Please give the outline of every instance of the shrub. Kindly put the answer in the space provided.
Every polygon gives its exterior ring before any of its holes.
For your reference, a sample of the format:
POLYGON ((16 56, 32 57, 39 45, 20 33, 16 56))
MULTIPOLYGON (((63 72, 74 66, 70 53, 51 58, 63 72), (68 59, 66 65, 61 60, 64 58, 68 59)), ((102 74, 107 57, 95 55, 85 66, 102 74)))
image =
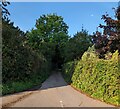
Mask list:
POLYGON ((40 78, 39 82, 38 83, 40 84, 42 80, 47 78, 49 74, 48 72, 50 69, 50 64, 44 57, 41 53, 34 50, 29 46, 25 43, 26 39, 25 35, 17 28, 14 27, 13 24, 8 21, 4 21, 3 19, 2 24, 3 25, 2 28, 3 43, 2 50, 2 76, 3 90, 3 94, 11 93, 17 91, 18 89, 18 88, 14 89, 17 84, 20 84, 20 90, 25 89, 25 85, 24 87, 21 87, 21 84, 25 83, 26 83, 26 81, 32 82, 26 86, 26 88, 31 86, 35 84, 33 83, 33 79, 35 83, 35 79, 33 78, 40 78), (10 88, 7 88, 8 87, 10 88), (12 91, 13 90, 15 91, 12 91))
POLYGON ((77 62, 78 61, 73 61, 69 62, 63 65, 62 72, 65 79, 68 84, 72 83, 71 82, 71 80, 74 70, 75 67, 74 67, 77 62))
MULTIPOLYGON (((120 104, 119 93, 119 78, 120 76, 119 69, 118 69, 120 66, 118 59, 118 51, 116 51, 113 55, 111 59, 108 60, 98 59, 95 54, 87 52, 85 52, 82 58, 82 60, 80 60, 76 63, 78 64, 74 66, 74 71, 72 71, 73 73, 71 80, 71 84, 75 87, 90 95, 95 98, 99 99, 108 103, 113 103, 111 104, 119 105, 120 104), (89 53, 89 56, 86 54, 89 53)), ((68 69, 71 66, 67 66, 68 69)), ((69 72, 68 73, 69 75, 69 72)))

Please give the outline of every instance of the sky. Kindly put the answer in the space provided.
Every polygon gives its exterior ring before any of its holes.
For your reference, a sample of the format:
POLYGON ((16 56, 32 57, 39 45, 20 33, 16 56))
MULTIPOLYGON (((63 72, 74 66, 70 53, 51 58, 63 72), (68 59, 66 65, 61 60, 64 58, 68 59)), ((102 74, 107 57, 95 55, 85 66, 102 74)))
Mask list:
MULTIPOLYGON (((111 8, 119 6, 117 2, 11 2, 11 4, 7 7, 8 9, 11 14, 9 18, 10 18, 13 23, 14 21, 14 25, 19 27, 24 32, 28 30, 29 31, 33 28, 35 27, 35 23, 36 21, 41 15, 46 14, 50 14, 55 13, 58 15, 63 17, 64 19, 64 21, 69 27, 68 31, 70 36, 72 36, 77 32, 81 31, 83 24, 84 29, 86 29, 87 30, 89 34, 91 34, 96 31, 96 27, 100 25, 98 24, 104 24, 103 20, 101 20, 101 16, 105 14, 107 12, 110 16, 114 18, 114 10, 111 8)), ((102 32, 102 30, 100 29, 98 30, 102 32)))

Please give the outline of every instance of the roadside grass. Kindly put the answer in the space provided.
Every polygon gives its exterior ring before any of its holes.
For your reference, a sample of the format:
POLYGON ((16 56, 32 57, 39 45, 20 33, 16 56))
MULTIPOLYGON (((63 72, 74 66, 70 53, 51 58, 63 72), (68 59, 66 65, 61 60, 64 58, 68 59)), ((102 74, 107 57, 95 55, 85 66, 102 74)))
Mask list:
POLYGON ((25 81, 14 81, 4 84, 1 85, 2 89, 2 93, 3 97, 5 95, 16 93, 19 92, 26 91, 33 88, 37 86, 41 87, 42 83, 47 79, 49 75, 47 74, 48 75, 40 76, 35 76, 35 75, 31 77, 33 78, 28 79, 23 80, 25 81))

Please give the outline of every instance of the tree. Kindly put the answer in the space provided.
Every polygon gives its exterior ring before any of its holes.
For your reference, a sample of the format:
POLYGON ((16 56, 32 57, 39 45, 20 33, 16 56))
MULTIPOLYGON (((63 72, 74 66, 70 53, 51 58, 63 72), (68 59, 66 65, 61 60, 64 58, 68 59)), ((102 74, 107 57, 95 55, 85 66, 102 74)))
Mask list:
POLYGON ((81 58, 81 57, 86 50, 87 50, 89 46, 92 46, 92 38, 89 34, 88 36, 88 32, 85 30, 81 30, 83 31, 78 32, 73 36, 75 37, 70 38, 68 43, 66 45, 65 49, 65 53, 63 54, 65 54, 64 58, 65 56, 65 61, 71 61, 75 59, 81 58))
POLYGON ((66 23, 64 22, 62 17, 60 16, 55 15, 57 14, 48 14, 50 15, 45 15, 39 16, 41 17, 37 20, 36 21, 36 26, 35 24, 36 29, 32 29, 30 33, 33 35, 33 34, 37 34, 36 37, 37 37, 42 41, 44 40, 46 42, 50 41, 51 42, 56 42, 54 41, 58 42, 58 37, 61 37, 57 35, 61 34, 59 33, 63 33, 67 34, 68 32, 68 27, 66 23))
POLYGON ((8 20, 8 17, 10 14, 7 8, 5 7, 11 4, 9 3, 11 2, 6 1, 2 1, 2 4, 0 4, 0 10, 3 10, 1 11, 2 13, 2 17, 4 20, 8 20))
POLYGON ((111 52, 113 53, 117 50, 119 50, 119 54, 120 52, 120 6, 118 6, 118 7, 115 11, 115 15, 117 19, 117 20, 111 18, 111 16, 110 18, 108 14, 102 16, 102 18, 104 21, 106 25, 101 25, 100 23, 99 27, 102 28, 103 28, 103 34, 101 34, 101 33, 97 31, 95 35, 94 33, 93 39, 95 46, 96 50, 98 53, 100 58, 104 58, 105 56, 104 54, 108 53, 106 52, 111 52))
POLYGON ((67 42, 69 37, 68 34, 68 27, 66 23, 64 22, 62 17, 55 14, 46 14, 48 15, 44 15, 40 16, 40 18, 36 20, 35 28, 36 26, 36 28, 31 30, 31 31, 27 33, 28 38, 28 42, 33 48, 34 49, 35 49, 42 53, 46 58, 52 60, 50 61, 54 61, 52 62, 56 64, 60 63, 57 61, 59 60, 63 57, 61 57, 62 51, 62 47, 64 46, 65 42, 67 42), (56 59, 54 59, 54 55, 55 56, 58 55, 56 59))

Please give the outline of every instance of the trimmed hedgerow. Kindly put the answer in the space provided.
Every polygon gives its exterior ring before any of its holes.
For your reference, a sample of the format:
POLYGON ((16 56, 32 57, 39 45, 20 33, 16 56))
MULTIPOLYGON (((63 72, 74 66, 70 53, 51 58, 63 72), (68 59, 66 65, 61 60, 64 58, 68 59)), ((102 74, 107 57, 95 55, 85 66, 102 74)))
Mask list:
MULTIPOLYGON (((71 84, 78 89, 79 89, 95 98, 99 99, 108 103, 113 103, 111 104, 119 105, 120 104, 119 93, 119 81, 120 73, 118 67, 120 67, 120 65, 118 59, 118 51, 116 51, 113 55, 111 59, 107 60, 99 59, 95 55, 94 53, 86 52, 84 54, 81 60, 77 62, 77 64, 76 65, 72 64, 75 62, 73 62, 70 64, 67 63, 64 67, 63 75, 64 74, 66 74, 66 70, 70 69, 69 67, 74 65, 74 71, 72 69, 70 72, 70 76, 72 71, 72 73, 71 84)), ((67 76, 63 76, 66 78, 68 78, 69 71, 68 73, 67 71, 67 76)))
POLYGON ((63 65, 62 72, 66 82, 69 84, 71 84, 71 80, 74 70, 75 67, 74 66, 76 65, 77 61, 72 61, 70 62, 69 62, 63 65))

